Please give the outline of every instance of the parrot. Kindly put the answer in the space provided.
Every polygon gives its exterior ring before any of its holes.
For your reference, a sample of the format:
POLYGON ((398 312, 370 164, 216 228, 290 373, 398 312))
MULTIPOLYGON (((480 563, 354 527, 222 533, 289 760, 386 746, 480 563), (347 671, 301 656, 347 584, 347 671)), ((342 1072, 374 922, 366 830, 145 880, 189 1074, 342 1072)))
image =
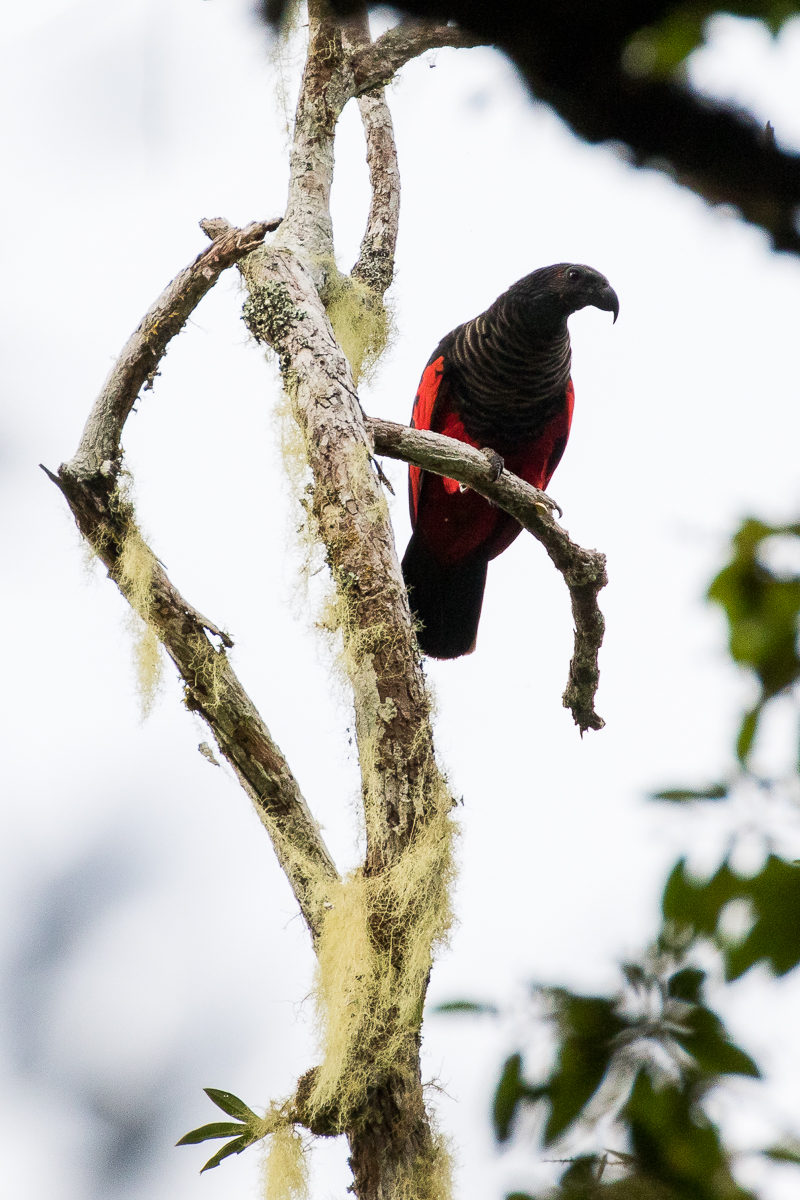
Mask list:
MULTIPOLYGON (((424 369, 413 406, 411 428, 441 433, 482 450, 500 477, 503 467, 544 491, 562 457, 569 437, 574 403, 568 316, 589 305, 619 317, 619 299, 604 275, 585 264, 560 263, 533 271, 512 285, 481 314, 454 329, 440 341, 424 369)), ((409 500, 412 534, 401 564, 421 652, 435 659, 454 659, 468 654, 475 648, 489 562, 510 546, 522 528, 514 518, 458 482, 409 465, 409 500)))

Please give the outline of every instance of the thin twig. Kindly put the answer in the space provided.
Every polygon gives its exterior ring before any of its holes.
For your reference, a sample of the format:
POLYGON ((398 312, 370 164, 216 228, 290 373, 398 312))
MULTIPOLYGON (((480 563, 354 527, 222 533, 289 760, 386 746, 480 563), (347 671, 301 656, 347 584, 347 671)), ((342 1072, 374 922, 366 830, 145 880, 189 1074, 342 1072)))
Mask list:
POLYGON ((266 233, 275 230, 282 218, 252 223, 240 230, 226 225, 225 231, 218 235, 215 227, 223 220, 219 218, 202 223, 214 240, 192 263, 178 274, 148 311, 118 357, 89 416, 76 454, 69 464, 69 472, 77 478, 90 479, 99 473, 112 474, 119 460, 121 435, 124 424, 143 386, 152 379, 171 339, 181 330, 190 315, 224 270, 239 261, 262 243, 266 233))
POLYGON ((552 517, 553 502, 545 494, 506 470, 495 481, 495 469, 480 451, 462 442, 434 432, 418 430, 372 417, 367 423, 374 441, 375 453, 408 462, 434 473, 452 478, 476 491, 517 519, 544 547, 570 590, 575 629, 574 650, 563 700, 581 731, 603 728, 604 722, 595 711, 594 702, 599 680, 598 657, 605 625, 597 600, 598 593, 607 583, 605 555, 598 551, 585 549, 572 542, 568 534, 552 517))

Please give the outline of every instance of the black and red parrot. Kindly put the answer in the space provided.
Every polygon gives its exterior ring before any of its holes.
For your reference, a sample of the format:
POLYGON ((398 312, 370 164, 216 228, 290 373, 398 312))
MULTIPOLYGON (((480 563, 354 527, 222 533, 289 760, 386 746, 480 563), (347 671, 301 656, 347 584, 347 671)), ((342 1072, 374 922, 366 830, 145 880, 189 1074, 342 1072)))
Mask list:
MULTIPOLYGON (((574 392, 570 376, 571 352, 567 318, 588 305, 619 315, 618 297, 604 276, 586 265, 563 263, 539 269, 515 283, 482 314, 446 334, 432 354, 418 388, 411 421, 412 427, 442 433, 489 452, 499 471, 503 466, 539 489, 546 488, 565 450, 572 419, 574 392)), ((518 522, 476 493, 449 479, 409 466, 409 488, 412 534, 401 565, 417 622, 419 647, 429 656, 447 660, 471 653, 475 645, 489 561, 506 549, 522 530, 518 522)))

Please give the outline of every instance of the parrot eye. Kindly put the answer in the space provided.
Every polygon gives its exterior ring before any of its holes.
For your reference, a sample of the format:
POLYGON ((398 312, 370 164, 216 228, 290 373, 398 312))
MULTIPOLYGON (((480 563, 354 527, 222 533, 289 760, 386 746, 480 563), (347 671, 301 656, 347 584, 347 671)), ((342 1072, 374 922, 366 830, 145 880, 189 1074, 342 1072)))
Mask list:
POLYGON ((581 277, 581 273, 578 269, 574 268, 570 268, 566 273, 567 279, 571 281, 578 281, 581 277))

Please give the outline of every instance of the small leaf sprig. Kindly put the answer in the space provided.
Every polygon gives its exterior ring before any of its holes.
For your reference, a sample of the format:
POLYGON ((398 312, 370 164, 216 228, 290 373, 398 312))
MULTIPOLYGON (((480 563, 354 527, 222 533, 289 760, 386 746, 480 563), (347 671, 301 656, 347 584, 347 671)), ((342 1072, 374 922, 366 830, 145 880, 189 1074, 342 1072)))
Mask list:
POLYGON ((241 1153, 244 1149, 291 1122, 285 1106, 272 1108, 264 1117, 260 1117, 240 1099, 229 1092, 213 1088, 204 1088, 205 1093, 214 1104, 229 1116, 238 1118, 234 1121, 212 1122, 190 1131, 177 1142, 177 1146, 197 1144, 208 1140, 226 1138, 232 1138, 210 1158, 201 1169, 201 1173, 218 1166, 227 1156, 241 1153))

